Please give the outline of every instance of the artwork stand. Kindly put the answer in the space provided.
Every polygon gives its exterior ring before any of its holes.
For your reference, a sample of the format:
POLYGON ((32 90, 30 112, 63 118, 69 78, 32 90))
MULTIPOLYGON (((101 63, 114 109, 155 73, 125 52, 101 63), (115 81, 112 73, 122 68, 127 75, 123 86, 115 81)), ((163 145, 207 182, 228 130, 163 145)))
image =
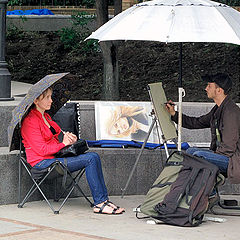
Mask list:
MULTIPOLYGON (((169 157, 169 154, 167 146, 167 140, 177 139, 176 138, 177 136, 175 127, 171 120, 168 112, 166 111, 165 104, 167 101, 165 94, 165 93, 162 87, 162 83, 156 83, 152 84, 149 84, 149 93, 151 101, 153 105, 154 110, 150 113, 153 117, 153 119, 146 137, 132 169, 128 178, 127 182, 125 186, 122 190, 122 199, 127 189, 131 179, 139 161, 147 142, 155 124, 157 125, 157 129, 159 129, 161 136, 162 143, 164 146, 167 158, 169 157)), ((160 143, 160 138, 159 141, 160 143)))

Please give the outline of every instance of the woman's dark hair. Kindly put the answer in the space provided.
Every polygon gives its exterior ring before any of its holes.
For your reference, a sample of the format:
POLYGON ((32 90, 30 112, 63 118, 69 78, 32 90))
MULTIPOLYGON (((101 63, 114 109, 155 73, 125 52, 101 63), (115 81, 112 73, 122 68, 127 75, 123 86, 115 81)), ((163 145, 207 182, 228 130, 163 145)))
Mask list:
POLYGON ((48 88, 41 93, 36 99, 39 99, 42 95, 44 99, 44 97, 45 97, 48 91, 49 90, 53 91, 52 87, 50 87, 48 88))

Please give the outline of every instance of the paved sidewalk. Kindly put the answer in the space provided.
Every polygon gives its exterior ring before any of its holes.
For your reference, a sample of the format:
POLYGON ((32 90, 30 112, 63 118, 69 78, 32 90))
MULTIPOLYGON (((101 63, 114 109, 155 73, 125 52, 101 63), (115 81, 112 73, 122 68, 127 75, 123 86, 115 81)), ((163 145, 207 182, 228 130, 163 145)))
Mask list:
POLYGON ((240 217, 207 215, 209 217, 219 218, 224 221, 220 223, 211 221, 207 221, 197 227, 191 228, 187 228, 171 226, 160 224, 147 224, 147 220, 139 220, 131 210, 143 202, 144 196, 126 196, 122 199, 120 196, 115 196, 110 199, 116 203, 126 208, 126 213, 118 216, 113 216, 98 214, 94 214, 85 199, 79 198, 69 199, 61 211, 59 215, 54 215, 50 209, 44 201, 29 202, 22 209, 18 209, 16 204, 6 205, 0 206, 0 240, 51 240, 71 240, 80 239, 84 240, 91 239, 96 239, 147 240, 153 240, 157 239, 166 240, 206 240, 210 239, 227 240, 235 240, 239 239, 239 235, 240 217))

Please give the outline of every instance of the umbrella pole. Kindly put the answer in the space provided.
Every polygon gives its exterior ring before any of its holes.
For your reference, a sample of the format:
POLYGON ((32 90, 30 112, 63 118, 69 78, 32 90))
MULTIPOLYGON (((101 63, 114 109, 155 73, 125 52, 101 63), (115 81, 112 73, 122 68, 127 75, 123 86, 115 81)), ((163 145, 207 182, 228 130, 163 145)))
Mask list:
POLYGON ((179 43, 180 52, 179 57, 179 87, 182 88, 182 43, 183 42, 179 43))
POLYGON ((178 151, 181 151, 181 142, 182 124, 182 99, 185 95, 185 91, 182 87, 182 43, 179 44, 180 49, 179 60, 179 90, 178 88, 179 94, 179 100, 178 113, 179 111, 178 120, 178 151))
POLYGON ((178 151, 181 151, 181 141, 182 125, 182 99, 185 95, 185 90, 181 87, 179 87, 179 100, 178 113, 179 111, 178 120, 178 151))

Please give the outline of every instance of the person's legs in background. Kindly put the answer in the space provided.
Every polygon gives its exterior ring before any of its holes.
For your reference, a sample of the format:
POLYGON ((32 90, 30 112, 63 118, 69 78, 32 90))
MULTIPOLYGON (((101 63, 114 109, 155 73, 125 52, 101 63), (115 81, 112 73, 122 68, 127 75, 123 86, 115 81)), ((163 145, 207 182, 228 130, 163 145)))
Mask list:
POLYGON ((201 157, 208 161, 214 164, 219 167, 220 172, 226 174, 227 172, 228 165, 229 159, 228 157, 220 154, 214 153, 213 151, 209 150, 205 150, 198 148, 188 148, 186 151, 186 153, 196 156, 201 157))

